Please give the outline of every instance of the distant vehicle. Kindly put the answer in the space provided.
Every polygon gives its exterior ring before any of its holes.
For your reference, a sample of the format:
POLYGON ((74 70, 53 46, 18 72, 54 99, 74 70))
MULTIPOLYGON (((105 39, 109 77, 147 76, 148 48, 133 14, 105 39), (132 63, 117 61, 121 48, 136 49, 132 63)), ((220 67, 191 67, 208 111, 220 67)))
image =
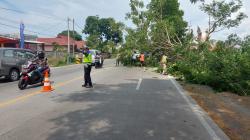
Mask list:
POLYGON ((100 51, 98 50, 91 49, 90 52, 92 55, 92 62, 96 69, 97 68, 101 68, 103 65, 104 60, 103 56, 102 56, 100 51))
POLYGON ((34 58, 36 55, 35 53, 30 50, 25 49, 13 48, 0 48, 0 77, 2 77, 3 76, 11 81, 15 81, 19 80, 20 76, 21 68, 22 70, 22 65, 24 64, 30 59, 34 58))

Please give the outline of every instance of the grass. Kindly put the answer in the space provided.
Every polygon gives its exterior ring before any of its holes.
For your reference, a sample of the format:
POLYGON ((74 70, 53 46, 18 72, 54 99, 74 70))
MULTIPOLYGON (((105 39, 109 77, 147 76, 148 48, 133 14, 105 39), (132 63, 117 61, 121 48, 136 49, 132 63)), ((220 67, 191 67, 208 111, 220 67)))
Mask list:
POLYGON ((65 57, 50 57, 49 59, 48 57, 48 62, 50 66, 55 67, 63 66, 67 65, 66 60, 65 62, 65 57))

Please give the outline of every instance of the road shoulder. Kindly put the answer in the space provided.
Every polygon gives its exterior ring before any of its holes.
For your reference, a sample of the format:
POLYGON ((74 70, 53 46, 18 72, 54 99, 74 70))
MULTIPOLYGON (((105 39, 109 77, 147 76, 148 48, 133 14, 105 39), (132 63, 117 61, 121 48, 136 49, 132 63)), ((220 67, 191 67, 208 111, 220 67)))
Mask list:
POLYGON ((213 139, 218 139, 229 140, 229 138, 220 128, 209 116, 197 103, 193 98, 191 98, 178 82, 173 78, 170 78, 172 83, 173 83, 178 90, 179 92, 183 97, 192 109, 192 110, 196 115, 203 126, 208 132, 213 139))
POLYGON ((248 97, 244 97, 225 92, 223 93, 217 93, 210 88, 206 86, 197 85, 193 84, 188 84, 184 82, 179 82, 182 86, 193 99, 201 106, 223 131, 228 135, 230 139, 239 140, 245 140, 249 138, 250 136, 250 113, 250 98, 248 97))

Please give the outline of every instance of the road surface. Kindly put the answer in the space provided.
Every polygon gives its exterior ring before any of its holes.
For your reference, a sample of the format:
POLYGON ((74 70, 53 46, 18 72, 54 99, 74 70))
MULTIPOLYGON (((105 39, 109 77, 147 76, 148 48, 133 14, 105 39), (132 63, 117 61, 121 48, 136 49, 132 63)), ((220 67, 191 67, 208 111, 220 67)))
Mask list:
POLYGON ((94 84, 94 89, 86 89, 81 87, 83 76, 83 65, 77 65, 60 68, 52 69, 52 77, 49 79, 53 81, 54 92, 48 93, 40 93, 41 87, 37 86, 29 88, 23 91, 17 90, 17 82, 8 83, 0 82, 0 140, 211 140, 216 139, 227 140, 228 138, 214 123, 181 88, 173 79, 165 77, 149 71, 144 72, 141 68, 137 68, 115 67, 114 60, 106 60, 104 68, 92 70, 92 77, 94 84))

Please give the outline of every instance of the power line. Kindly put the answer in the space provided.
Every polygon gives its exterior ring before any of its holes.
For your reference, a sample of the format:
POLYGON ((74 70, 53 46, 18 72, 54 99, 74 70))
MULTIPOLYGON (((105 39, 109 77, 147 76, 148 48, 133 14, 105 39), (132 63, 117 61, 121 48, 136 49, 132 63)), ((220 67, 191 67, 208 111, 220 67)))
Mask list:
POLYGON ((0 9, 8 11, 11 11, 19 13, 25 13, 22 11, 16 10, 2 7, 0 7, 0 9))
POLYGON ((8 8, 2 7, 0 7, 0 10, 9 11, 21 14, 29 14, 33 15, 31 14, 36 15, 43 17, 55 20, 65 21, 67 20, 56 16, 52 16, 46 15, 39 13, 35 12, 37 13, 29 13, 22 11, 8 8))
MULTIPOLYGON (((61 23, 58 23, 47 28, 42 28, 44 27, 41 28, 40 26, 36 25, 31 25, 30 23, 30 26, 38 27, 39 28, 46 31, 47 32, 52 30, 53 28, 53 30, 58 29, 59 29, 59 26, 60 28, 62 24, 66 24, 63 22, 59 22, 61 23)), ((3 17, 0 16, 0 20, 3 19, 3 20, 11 23, 15 23, 20 24, 20 21, 13 20, 3 17)), ((27 24, 28 23, 24 24, 27 25, 27 24)))
MULTIPOLYGON (((40 35, 44 35, 52 37, 53 35, 46 34, 35 31, 33 31, 28 29, 24 30, 31 33, 34 33, 40 35)), ((15 29, 21 29, 18 27, 14 26, 3 23, 0 22, 0 25, 8 27, 15 29)))
POLYGON ((4 17, 0 17, 0 19, 2 19, 8 22, 21 23, 15 20, 9 19, 4 17))
MULTIPOLYGON (((53 29, 53 30, 58 29, 60 29, 58 28, 64 24, 65 24, 67 23, 62 22, 54 25, 53 25, 45 30, 50 31, 53 29)), ((66 25, 65 26, 66 29, 66 25)), ((63 28, 62 30, 64 30, 63 28)))
POLYGON ((76 21, 75 24, 76 26, 79 30, 80 28, 81 34, 84 29, 80 27, 78 23, 76 21))

